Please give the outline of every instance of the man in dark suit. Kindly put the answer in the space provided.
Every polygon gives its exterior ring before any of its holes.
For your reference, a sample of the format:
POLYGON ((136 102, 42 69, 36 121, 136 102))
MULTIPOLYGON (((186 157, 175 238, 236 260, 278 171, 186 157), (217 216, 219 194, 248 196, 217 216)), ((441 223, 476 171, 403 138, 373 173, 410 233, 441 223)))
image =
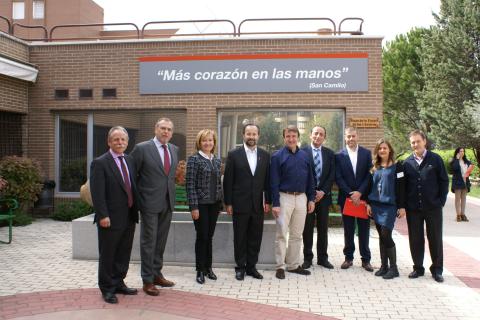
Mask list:
POLYGON ((303 268, 308 269, 312 265, 313 255, 312 249, 313 243, 314 226, 316 225, 317 231, 317 264, 329 269, 333 269, 333 265, 328 260, 327 247, 328 249, 328 215, 329 207, 332 203, 331 189, 335 176, 335 171, 334 152, 323 145, 326 137, 326 129, 321 126, 314 126, 311 131, 310 140, 311 138, 311 145, 303 148, 310 156, 310 160, 315 182, 316 195, 315 200, 315 209, 313 214, 307 214, 303 233, 304 257, 303 268))
MULTIPOLYGON (((372 159, 370 151, 358 145, 358 135, 356 129, 348 126, 345 130, 345 139, 346 147, 335 155, 335 160, 336 182, 339 188, 338 203, 343 211, 343 209, 346 199, 350 198, 354 204, 358 204, 362 200, 367 200, 370 177, 370 170, 372 166, 372 159)), ((367 271, 372 272, 373 268, 370 263, 371 257, 369 246, 369 239, 370 223, 369 219, 364 219, 343 215, 342 216, 344 231, 344 239, 345 243, 344 250, 345 259, 340 268, 347 269, 352 266, 353 262, 355 247, 354 239, 355 231, 355 221, 357 222, 358 230, 359 247, 362 260, 362 267, 367 271)))
POLYGON ((442 236, 443 214, 442 210, 447 198, 449 182, 447 173, 443 162, 440 156, 426 149, 427 140, 425 134, 419 130, 414 130, 409 135, 410 144, 414 152, 405 160, 404 164, 406 184, 406 207, 410 249, 414 265, 414 270, 409 274, 409 278, 417 278, 424 275, 423 261, 425 248, 424 233, 424 224, 426 229, 432 263, 430 270, 435 281, 439 282, 443 282, 443 243, 442 236))
POLYGON ((270 156, 268 152, 257 147, 260 131, 259 127, 254 124, 246 124, 243 129, 243 136, 244 144, 228 153, 223 183, 224 189, 224 200, 228 214, 233 214, 234 246, 234 253, 236 264, 236 280, 244 280, 245 273, 257 279, 263 279, 262 275, 256 269, 263 233, 264 213, 269 213, 271 204, 270 195, 269 177, 270 165, 270 156))
POLYGON ((108 303, 119 303, 115 293, 130 295, 137 295, 137 290, 126 286, 124 282, 129 266, 131 252, 135 229, 135 224, 138 220, 138 214, 135 177, 134 175, 135 169, 132 159, 124 153, 128 145, 128 132, 122 127, 117 126, 110 129, 108 136, 109 151, 91 162, 90 185, 95 216, 94 220, 97 224, 98 234, 99 256, 98 282, 104 301, 108 303))
POLYGON ((136 145, 131 154, 135 161, 137 172, 137 180, 140 199, 141 227, 140 243, 141 259, 141 275, 143 282, 143 290, 147 295, 158 296, 159 290, 154 286, 170 287, 174 285, 173 281, 166 280, 161 271, 163 266, 163 257, 172 217, 172 212, 175 202, 175 173, 178 162, 178 147, 169 142, 173 134, 173 122, 167 118, 160 118, 155 125, 155 138, 136 145))

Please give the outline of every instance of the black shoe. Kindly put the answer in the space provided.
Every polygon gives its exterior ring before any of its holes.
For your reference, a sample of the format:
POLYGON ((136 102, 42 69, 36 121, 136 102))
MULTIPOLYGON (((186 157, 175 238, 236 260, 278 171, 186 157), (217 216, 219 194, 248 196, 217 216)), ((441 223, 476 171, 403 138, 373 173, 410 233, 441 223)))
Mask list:
POLYGON ((126 286, 121 287, 117 288, 116 287, 115 293, 126 295, 136 295, 138 294, 138 290, 134 288, 130 288, 126 286))
POLYGON ((276 270, 276 275, 275 273, 276 278, 281 279, 281 280, 285 279, 285 273, 284 269, 280 269, 282 268, 276 270))
POLYGON ((399 277, 399 274, 398 269, 396 265, 392 265, 394 266, 390 266, 390 267, 386 273, 381 277, 384 279, 392 279, 396 277, 399 277))
POLYGON ((216 275, 213 271, 212 268, 209 268, 205 274, 209 279, 213 280, 217 280, 217 276, 216 275))
POLYGON ((378 270, 373 274, 376 276, 384 276, 388 271, 388 265, 382 265, 379 270, 378 270))
POLYGON ((444 279, 442 275, 437 273, 433 273, 435 274, 432 274, 432 278, 433 277, 435 281, 440 283, 444 282, 444 279))
POLYGON ((258 271, 259 270, 254 269, 250 269, 252 270, 246 272, 246 275, 251 276, 256 279, 261 279, 259 280, 263 279, 262 273, 261 275, 258 271))
POLYGON ((197 271, 196 278, 196 282, 200 284, 204 284, 205 282, 205 280, 204 273, 200 271, 197 271))
POLYGON ((106 293, 102 293, 103 300, 107 303, 112 304, 117 304, 118 302, 118 300, 115 294, 110 292, 104 292, 106 293))
POLYGON ((325 261, 319 261, 318 260, 317 265, 319 265, 325 268, 330 269, 334 269, 334 266, 327 260, 323 260, 325 261))
POLYGON ((424 276, 424 271, 413 270, 408 276, 410 279, 414 279, 419 277, 424 276))
POLYGON ((235 272, 235 276, 236 280, 241 281, 243 281, 245 277, 245 271, 243 270, 239 270, 237 271, 237 269, 235 272))
POLYGON ((295 273, 301 275, 309 275, 312 273, 309 271, 304 269, 300 266, 296 267, 298 268, 292 270, 288 270, 288 272, 293 273, 295 273))
POLYGON ((304 269, 308 269, 312 266, 312 262, 310 261, 304 261, 301 267, 304 269))

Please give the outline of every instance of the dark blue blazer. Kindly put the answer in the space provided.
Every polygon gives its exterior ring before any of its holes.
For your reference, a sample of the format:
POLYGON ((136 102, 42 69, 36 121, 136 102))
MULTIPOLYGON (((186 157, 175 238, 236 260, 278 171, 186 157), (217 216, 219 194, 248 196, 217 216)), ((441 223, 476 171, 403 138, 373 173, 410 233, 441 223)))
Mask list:
POLYGON ((311 145, 302 148, 309 156, 314 177, 315 181, 315 189, 326 193, 320 202, 320 204, 325 205, 331 205, 332 203, 331 189, 335 178, 335 156, 334 152, 330 149, 323 146, 321 150, 322 158, 322 172, 319 181, 316 181, 315 169, 313 155, 311 145))
MULTIPOLYGON (((452 172, 452 181, 451 190, 453 193, 457 189, 467 189, 467 192, 470 192, 470 188, 471 186, 470 181, 468 176, 464 182, 463 177, 461 173, 460 163, 458 159, 455 158, 451 160, 450 164, 450 168, 452 172)), ((471 166, 471 162, 467 160, 465 163, 467 166, 471 166)))
POLYGON ((443 160, 440 156, 428 150, 427 154, 419 166, 412 153, 404 162, 404 166, 406 189, 406 207, 407 211, 428 210, 432 210, 442 208, 445 204, 448 192, 449 181, 443 160))
POLYGON ((349 197, 351 192, 358 191, 362 194, 361 199, 367 200, 371 175, 370 170, 372 167, 372 159, 371 152, 365 148, 359 146, 358 150, 356 170, 356 176, 354 173, 352 165, 346 148, 343 149, 335 155, 335 163, 336 183, 339 189, 338 200, 338 204, 343 208, 346 198, 349 197))

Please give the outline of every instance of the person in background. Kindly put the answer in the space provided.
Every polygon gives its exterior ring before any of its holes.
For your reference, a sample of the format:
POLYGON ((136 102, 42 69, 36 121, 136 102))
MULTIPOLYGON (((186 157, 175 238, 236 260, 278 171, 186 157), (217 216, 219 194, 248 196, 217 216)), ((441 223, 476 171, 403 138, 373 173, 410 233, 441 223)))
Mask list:
POLYGON ((189 157, 187 161, 186 178, 186 188, 188 203, 194 223, 196 232, 195 252, 196 262, 196 281, 200 284, 205 284, 205 276, 213 281, 218 279, 212 269, 212 241, 220 209, 222 198, 221 173, 221 160, 214 155, 217 143, 216 133, 212 130, 208 129, 204 129, 197 134, 195 146, 197 153, 189 157))
POLYGON ((135 166, 133 159, 124 153, 128 145, 128 133, 123 127, 117 126, 110 129, 108 136, 109 151, 92 161, 90 175, 90 185, 95 216, 94 221, 97 225, 98 235, 99 260, 98 273, 98 284, 105 302, 112 304, 119 303, 115 294, 136 295, 137 289, 127 287, 124 281, 128 271, 135 229, 135 225, 138 221, 138 211, 136 191, 135 166))
POLYGON ((438 282, 443 282, 443 239, 442 235, 443 223, 443 208, 446 202, 448 191, 449 182, 444 163, 440 156, 426 149, 427 141, 425 134, 417 129, 409 133, 409 139, 413 152, 404 162, 406 201, 405 199, 410 250, 414 264, 413 271, 409 274, 409 278, 414 279, 424 275, 425 270, 423 265, 425 246, 424 226, 426 229, 430 254, 432 262, 430 269, 433 279, 438 282))
POLYGON ((379 235, 379 245, 381 260, 381 266, 379 270, 375 272, 375 276, 381 276, 385 279, 392 279, 399 276, 396 260, 396 248, 392 236, 395 221, 397 217, 400 218, 404 217, 406 213, 404 206, 405 196, 405 180, 402 163, 395 161, 395 157, 394 150, 389 142, 384 139, 380 139, 377 143, 374 149, 371 188, 368 197, 367 214, 373 218, 379 235))
POLYGON ((468 176, 465 175, 471 163, 467 158, 465 152, 465 148, 459 147, 454 150, 454 155, 450 162, 450 168, 453 174, 452 179, 451 191, 455 194, 455 207, 457 216, 456 218, 457 222, 463 221, 468 222, 469 220, 465 214, 466 198, 467 194, 470 190, 471 184, 468 176))

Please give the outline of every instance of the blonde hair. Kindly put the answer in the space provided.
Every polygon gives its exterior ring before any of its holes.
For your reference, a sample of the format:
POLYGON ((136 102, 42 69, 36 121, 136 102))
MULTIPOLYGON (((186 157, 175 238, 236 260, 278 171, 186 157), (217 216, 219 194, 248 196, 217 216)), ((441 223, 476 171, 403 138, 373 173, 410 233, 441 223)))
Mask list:
POLYGON ((195 142, 195 146, 197 151, 200 151, 201 149, 201 141, 209 135, 212 135, 214 143, 213 150, 210 152, 215 153, 216 148, 217 144, 217 137, 215 131, 210 129, 203 129, 197 134, 195 142))

